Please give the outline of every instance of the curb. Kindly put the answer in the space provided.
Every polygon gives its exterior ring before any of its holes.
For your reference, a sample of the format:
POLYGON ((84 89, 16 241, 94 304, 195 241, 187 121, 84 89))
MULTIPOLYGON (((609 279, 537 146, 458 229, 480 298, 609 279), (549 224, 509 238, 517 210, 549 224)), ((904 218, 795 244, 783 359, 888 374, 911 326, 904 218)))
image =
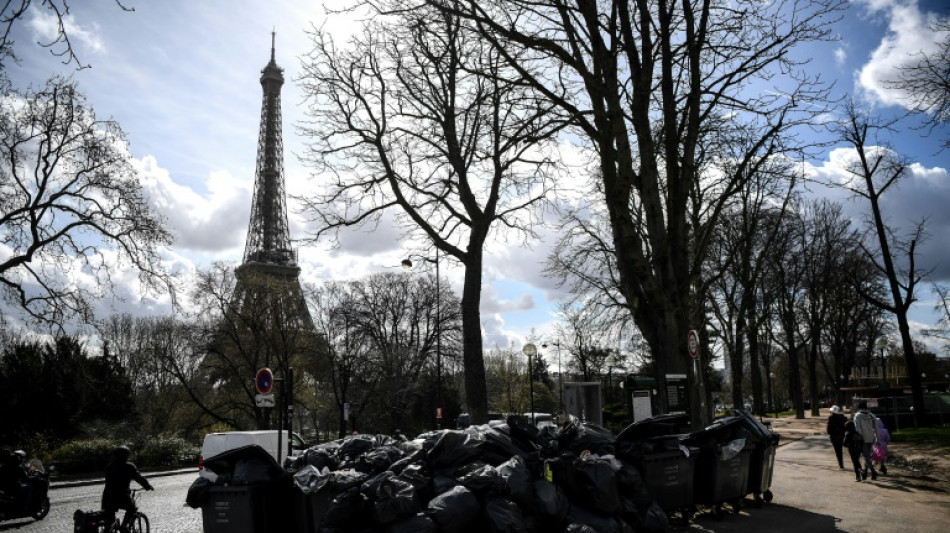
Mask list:
MULTIPOLYGON (((91 478, 68 481, 55 482, 51 482, 50 486, 50 490, 97 485, 104 484, 105 480, 101 477, 91 478)), ((147 479, 170 476, 184 474, 194 472, 197 476, 197 468, 182 469, 169 471, 147 472, 141 474, 147 479)))

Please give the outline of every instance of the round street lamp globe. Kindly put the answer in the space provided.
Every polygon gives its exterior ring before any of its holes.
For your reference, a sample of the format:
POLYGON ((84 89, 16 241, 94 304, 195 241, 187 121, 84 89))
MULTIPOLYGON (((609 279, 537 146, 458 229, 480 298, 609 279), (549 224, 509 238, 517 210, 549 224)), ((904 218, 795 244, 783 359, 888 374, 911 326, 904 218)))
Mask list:
POLYGON ((524 345, 522 350, 525 355, 529 357, 533 357, 537 354, 537 350, 536 346, 532 343, 527 343, 529 344, 524 345))

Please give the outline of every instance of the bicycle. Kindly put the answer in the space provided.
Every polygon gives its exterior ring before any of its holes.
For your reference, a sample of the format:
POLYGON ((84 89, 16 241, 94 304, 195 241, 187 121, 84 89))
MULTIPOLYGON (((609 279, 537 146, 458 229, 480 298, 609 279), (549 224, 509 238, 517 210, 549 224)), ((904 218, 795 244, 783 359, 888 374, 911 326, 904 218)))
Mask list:
MULTIPOLYGON (((150 525, 148 517, 138 509, 133 516, 129 526, 128 533, 150 533, 150 525)), ((121 526, 122 522, 117 515, 110 531, 116 533, 122 531, 121 526)), ((146 489, 130 489, 130 493, 133 501, 137 503, 139 494, 146 489)), ((105 527, 102 531, 106 531, 105 527)))

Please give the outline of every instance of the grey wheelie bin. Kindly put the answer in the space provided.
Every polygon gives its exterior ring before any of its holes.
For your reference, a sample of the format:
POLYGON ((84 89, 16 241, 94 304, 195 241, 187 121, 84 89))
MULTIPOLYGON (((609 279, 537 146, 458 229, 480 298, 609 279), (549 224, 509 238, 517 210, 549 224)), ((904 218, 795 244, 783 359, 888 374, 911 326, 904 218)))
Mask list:
POLYGON ((748 439, 749 433, 741 426, 739 417, 726 417, 707 427, 684 438, 686 444, 700 448, 699 456, 695 470, 695 499, 697 504, 703 504, 711 506, 713 516, 719 520, 723 515, 723 505, 729 503, 737 514, 741 510, 744 498, 748 491, 749 471, 752 447, 748 439))
POLYGON ((773 498, 771 488, 773 471, 779 436, 749 413, 741 410, 736 410, 736 416, 740 416, 743 427, 749 431, 749 439, 751 443, 751 450, 748 487, 748 493, 753 495, 755 507, 760 507, 763 501, 771 502, 773 498))
POLYGON ((695 468, 700 449, 696 447, 689 447, 685 449, 662 451, 646 454, 641 457, 641 463, 644 481, 650 495, 664 511, 671 514, 677 510, 681 513, 684 523, 688 522, 695 506, 694 488, 695 468))

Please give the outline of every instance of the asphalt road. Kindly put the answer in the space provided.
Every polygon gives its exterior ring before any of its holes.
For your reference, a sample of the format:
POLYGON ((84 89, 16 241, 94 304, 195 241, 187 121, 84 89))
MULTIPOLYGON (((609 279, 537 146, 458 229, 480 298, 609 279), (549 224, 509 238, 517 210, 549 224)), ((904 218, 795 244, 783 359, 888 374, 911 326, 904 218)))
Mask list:
MULTIPOLYGON (((201 511, 183 505, 188 488, 197 476, 197 472, 170 476, 150 478, 150 483, 155 487, 154 491, 141 493, 139 500, 139 507, 150 519, 152 533, 202 533, 201 511)), ((60 488, 50 491, 51 509, 47 517, 39 521, 26 519, 0 522, 0 530, 21 533, 61 533, 73 531, 73 514, 77 509, 88 510, 99 509, 103 484, 60 488)), ((133 482, 133 488, 138 485, 133 482)))

